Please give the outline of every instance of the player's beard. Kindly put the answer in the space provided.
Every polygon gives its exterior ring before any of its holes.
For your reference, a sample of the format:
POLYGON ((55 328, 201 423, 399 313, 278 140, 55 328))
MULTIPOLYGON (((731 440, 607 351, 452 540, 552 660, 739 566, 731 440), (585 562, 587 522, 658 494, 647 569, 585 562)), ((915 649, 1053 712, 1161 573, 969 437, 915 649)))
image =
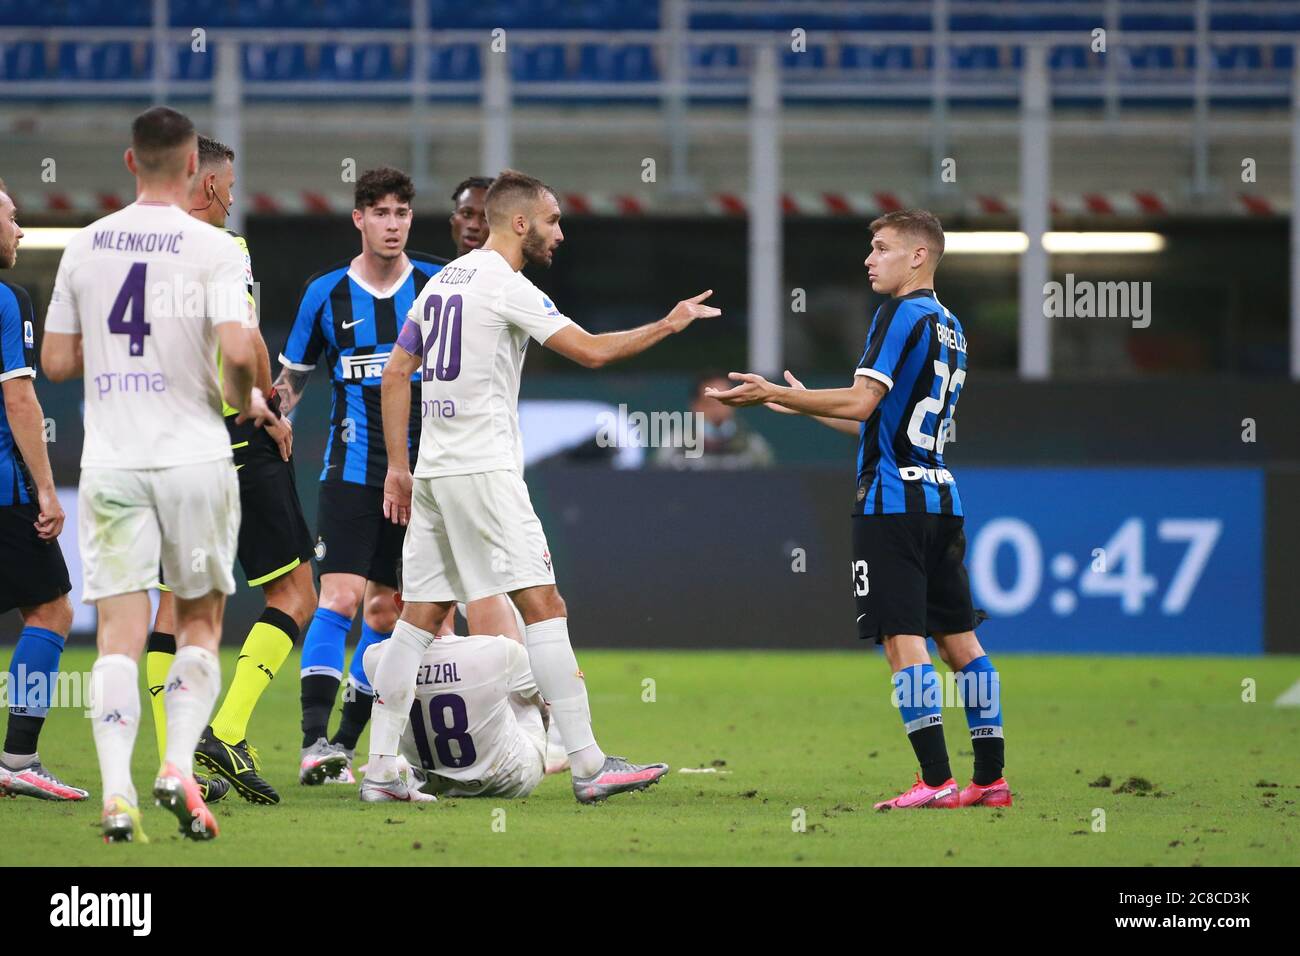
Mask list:
POLYGON ((526 260, 534 265, 550 266, 550 259, 546 254, 547 240, 530 224, 529 230, 522 239, 522 251, 526 260))
POLYGON ((17 249, 16 244, 11 247, 0 246, 0 269, 6 269, 13 268, 16 263, 16 255, 17 249))

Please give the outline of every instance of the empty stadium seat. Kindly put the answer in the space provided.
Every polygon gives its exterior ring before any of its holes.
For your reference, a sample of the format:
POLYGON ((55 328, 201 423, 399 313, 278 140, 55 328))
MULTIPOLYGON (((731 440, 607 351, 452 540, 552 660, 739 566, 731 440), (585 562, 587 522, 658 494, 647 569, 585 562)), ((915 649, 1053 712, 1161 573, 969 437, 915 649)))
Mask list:
POLYGON ((845 45, 840 52, 840 67, 847 70, 898 71, 916 69, 919 65, 928 66, 928 54, 922 57, 918 57, 916 48, 910 45, 892 44, 888 45, 845 45))
POLYGON ((788 72, 801 73, 815 73, 825 69, 827 62, 827 51, 825 45, 815 45, 809 44, 804 52, 797 52, 787 49, 782 52, 782 68, 788 72))
POLYGON ((216 56, 216 44, 209 42, 206 51, 198 52, 193 50, 191 44, 182 44, 174 50, 171 65, 171 75, 173 79, 185 81, 205 81, 212 78, 216 56))
POLYGON ((396 68, 393 48, 390 44, 382 43, 350 44, 323 44, 320 50, 319 70, 316 75, 319 79, 337 82, 368 82, 409 78, 409 66, 403 51, 402 59, 403 69, 399 74, 396 68))
POLYGON ((436 82, 470 82, 478 80, 481 75, 481 55, 479 45, 462 43, 435 47, 430 58, 430 79, 436 82))
POLYGON ((250 82, 281 81, 300 81, 308 78, 306 45, 296 43, 260 44, 244 44, 243 51, 243 77, 250 82))
POLYGON ((525 46, 510 46, 510 62, 512 78, 519 82, 552 82, 567 79, 565 48, 564 44, 548 43, 525 46))
POLYGON ((652 46, 645 44, 630 44, 615 46, 600 44, 584 44, 579 51, 579 64, 576 79, 588 82, 647 82, 655 80, 658 74, 652 46))
POLYGON ((10 81, 32 81, 46 78, 46 44, 33 41, 23 41, 0 46, 0 77, 10 81))
POLYGON ((152 50, 149 44, 124 42, 93 43, 89 42, 66 42, 59 45, 56 73, 54 79, 91 82, 96 81, 107 82, 143 79, 151 75, 152 67, 152 50))
POLYGON ((706 70, 734 69, 740 65, 740 48, 736 45, 711 43, 709 44, 692 44, 689 49, 688 66, 706 70))

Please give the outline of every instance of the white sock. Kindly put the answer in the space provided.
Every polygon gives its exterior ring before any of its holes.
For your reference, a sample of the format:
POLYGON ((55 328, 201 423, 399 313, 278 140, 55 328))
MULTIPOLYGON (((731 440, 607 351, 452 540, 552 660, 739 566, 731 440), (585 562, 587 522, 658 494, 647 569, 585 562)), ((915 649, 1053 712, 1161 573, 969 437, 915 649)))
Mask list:
POLYGON ((572 649, 565 618, 554 618, 526 626, 525 643, 533 673, 542 694, 551 705, 552 717, 559 729, 575 777, 587 777, 597 773, 605 761, 605 755, 597 745, 592 731, 587 691, 572 649))
POLYGON ((100 766, 104 801, 120 795, 133 805, 137 805, 137 794, 131 779, 130 764, 141 712, 137 662, 122 653, 99 656, 92 668, 92 730, 100 766))
POLYGON ((425 652, 433 642, 434 635, 404 620, 399 620, 372 678, 375 695, 372 711, 370 735, 370 763, 365 775, 374 781, 391 781, 397 778, 396 758, 415 694, 416 675, 425 652))
POLYGON ((184 774, 193 775, 193 752, 205 728, 208 724, 221 689, 220 662, 214 653, 195 645, 187 645, 178 649, 164 685, 165 705, 167 724, 167 743, 165 761, 171 763, 184 774))

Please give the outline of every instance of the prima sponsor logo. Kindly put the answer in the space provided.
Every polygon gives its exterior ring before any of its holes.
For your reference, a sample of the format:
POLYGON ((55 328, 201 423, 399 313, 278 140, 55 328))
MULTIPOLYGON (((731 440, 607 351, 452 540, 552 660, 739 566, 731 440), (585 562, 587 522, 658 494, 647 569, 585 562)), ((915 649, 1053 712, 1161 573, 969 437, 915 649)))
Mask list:
POLYGON ((1132 328, 1147 328, 1151 322, 1151 281, 1107 282, 1076 281, 1074 274, 1068 273, 1064 284, 1055 281, 1044 284, 1044 316, 1048 318, 1116 318, 1131 319, 1132 328))
POLYGON ((422 400, 421 404, 422 410, 422 418, 454 418, 456 414, 455 402, 449 399, 440 400, 434 399, 430 400, 422 400))
POLYGON ((639 411, 629 413, 627 404, 619 404, 617 414, 604 410, 597 415, 598 430, 595 441, 599 447, 660 447, 685 448, 685 458, 698 459, 703 454, 703 413, 678 411, 646 413, 639 411))
POLYGON ((96 398, 103 398, 113 392, 129 394, 160 393, 167 390, 166 377, 160 372, 140 372, 127 373, 115 372, 107 372, 96 375, 93 379, 97 392, 96 398))
POLYGON ((50 925, 56 927, 130 927, 134 936, 148 936, 151 931, 152 898, 150 892, 97 893, 80 891, 78 885, 73 885, 68 893, 57 893, 51 896, 50 925))
POLYGON ((388 359, 388 353, 372 353, 370 354, 341 356, 340 360, 343 378, 348 381, 356 381, 381 377, 388 359))

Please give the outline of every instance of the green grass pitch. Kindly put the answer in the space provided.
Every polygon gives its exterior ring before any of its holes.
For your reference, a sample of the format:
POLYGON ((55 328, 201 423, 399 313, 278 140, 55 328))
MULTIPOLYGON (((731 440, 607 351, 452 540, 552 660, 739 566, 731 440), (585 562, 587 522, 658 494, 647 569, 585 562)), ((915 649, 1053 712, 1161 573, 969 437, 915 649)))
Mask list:
MULTIPOLYGON (((611 753, 671 763, 674 771, 652 790, 587 808, 575 804, 566 774, 549 778, 527 801, 457 799, 424 806, 361 805, 352 786, 302 788, 296 782, 299 730, 297 658, 289 659, 252 720, 251 737, 283 799, 277 807, 253 807, 232 796, 214 806, 222 836, 207 845, 182 840, 172 817, 148 803, 143 814, 150 845, 103 845, 97 833, 99 776, 90 730, 79 709, 55 711, 42 737, 41 755, 63 778, 93 791, 83 804, 52 804, 23 798, 0 801, 0 865, 94 865, 840 864, 1293 865, 1300 862, 1300 709, 1275 707, 1273 701, 1300 677, 1300 658, 1143 658, 995 655, 1003 680, 1012 809, 873 813, 871 802, 895 795, 912 781, 913 760, 890 700, 884 659, 867 653, 581 651, 599 740, 611 753), (1254 680, 1258 702, 1243 702, 1243 680, 1254 680), (678 768, 708 768, 716 773, 680 773, 678 768)), ((970 750, 962 712, 946 708, 948 744, 959 783, 970 779, 970 750)), ((135 758, 135 784, 146 794, 157 764, 147 700, 135 758)), ((65 653, 63 669, 89 671, 94 652, 78 647, 65 653)), ((233 673, 234 649, 223 654, 224 676, 233 673)))

